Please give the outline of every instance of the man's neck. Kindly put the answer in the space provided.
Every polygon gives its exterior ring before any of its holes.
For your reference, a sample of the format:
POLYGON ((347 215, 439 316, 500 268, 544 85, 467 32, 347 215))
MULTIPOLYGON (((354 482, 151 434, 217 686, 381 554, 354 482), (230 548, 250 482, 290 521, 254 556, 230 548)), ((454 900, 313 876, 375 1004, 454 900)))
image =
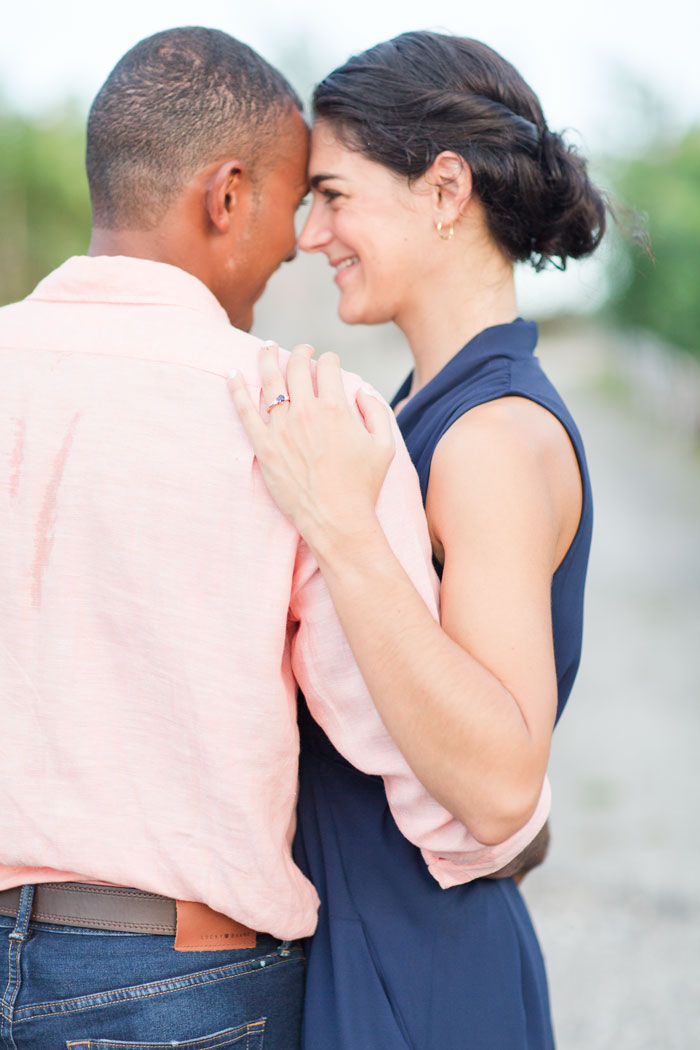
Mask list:
POLYGON ((232 325, 247 331, 252 323, 252 304, 240 303, 233 297, 227 297, 217 283, 217 274, 220 270, 212 253, 203 250, 196 237, 185 237, 182 233, 183 222, 180 226, 174 221, 172 229, 158 228, 151 230, 117 230, 93 227, 87 256, 122 256, 169 264, 195 277, 205 285, 218 300, 228 315, 232 325))
POLYGON ((167 243, 158 230, 116 230, 100 228, 93 228, 88 252, 88 256, 124 256, 150 260, 178 265, 171 244, 167 243))

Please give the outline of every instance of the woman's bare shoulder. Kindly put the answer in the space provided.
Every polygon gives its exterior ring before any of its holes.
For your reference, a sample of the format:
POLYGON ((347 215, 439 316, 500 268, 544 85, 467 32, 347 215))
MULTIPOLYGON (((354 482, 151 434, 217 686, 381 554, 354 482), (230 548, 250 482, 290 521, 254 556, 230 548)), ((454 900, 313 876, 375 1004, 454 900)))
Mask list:
POLYGON ((523 397, 509 396, 484 403, 468 411, 451 426, 436 447, 431 470, 427 509, 438 535, 443 533, 448 521, 464 523, 466 517, 494 526, 496 518, 509 517, 512 526, 540 521, 540 528, 551 529, 555 544, 555 564, 559 563, 576 530, 581 508, 581 478, 575 453, 568 434, 559 420, 540 404, 523 397))

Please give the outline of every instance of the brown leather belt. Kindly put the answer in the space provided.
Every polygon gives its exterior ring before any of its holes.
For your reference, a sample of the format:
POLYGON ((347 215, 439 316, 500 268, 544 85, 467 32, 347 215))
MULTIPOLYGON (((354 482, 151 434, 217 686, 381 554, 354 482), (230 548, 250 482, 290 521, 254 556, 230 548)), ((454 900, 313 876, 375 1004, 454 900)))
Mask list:
MULTIPOLYGON (((30 919, 36 921, 61 925, 130 933, 174 935, 174 949, 180 951, 216 951, 256 947, 258 935, 255 931, 201 903, 177 900, 134 888, 65 882, 35 885, 30 919)), ((0 891, 0 915, 16 917, 19 910, 21 887, 0 891)))
MULTIPOLYGON (((39 884, 35 886, 31 920, 55 924, 136 933, 174 935, 176 931, 176 903, 174 899, 128 887, 116 887, 67 882, 39 884)), ((0 892, 0 915, 15 917, 18 910, 21 886, 0 892)))

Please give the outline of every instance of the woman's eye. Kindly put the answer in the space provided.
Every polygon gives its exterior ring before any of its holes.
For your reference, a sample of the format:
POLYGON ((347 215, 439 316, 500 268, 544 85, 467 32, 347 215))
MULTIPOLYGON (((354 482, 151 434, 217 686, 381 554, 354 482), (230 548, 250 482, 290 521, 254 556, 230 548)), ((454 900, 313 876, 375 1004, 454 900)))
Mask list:
POLYGON ((341 196, 341 194, 335 191, 329 190, 321 190, 322 194, 325 199, 329 202, 333 201, 341 196))

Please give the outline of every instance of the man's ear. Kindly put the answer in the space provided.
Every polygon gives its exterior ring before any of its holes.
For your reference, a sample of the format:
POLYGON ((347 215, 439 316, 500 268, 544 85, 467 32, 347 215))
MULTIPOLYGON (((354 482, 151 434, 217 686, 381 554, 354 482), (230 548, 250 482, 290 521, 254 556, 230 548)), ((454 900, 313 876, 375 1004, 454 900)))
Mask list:
POLYGON ((462 156, 452 151, 444 151, 437 156, 424 176, 427 183, 433 188, 434 204, 437 219, 441 219, 444 224, 451 225, 456 223, 471 199, 473 187, 471 169, 462 156))
POLYGON ((240 214, 242 208, 246 206, 250 191, 250 183, 245 166, 236 159, 228 159, 220 164, 212 171, 208 180, 205 200, 208 216, 215 229, 221 233, 227 233, 240 214))

